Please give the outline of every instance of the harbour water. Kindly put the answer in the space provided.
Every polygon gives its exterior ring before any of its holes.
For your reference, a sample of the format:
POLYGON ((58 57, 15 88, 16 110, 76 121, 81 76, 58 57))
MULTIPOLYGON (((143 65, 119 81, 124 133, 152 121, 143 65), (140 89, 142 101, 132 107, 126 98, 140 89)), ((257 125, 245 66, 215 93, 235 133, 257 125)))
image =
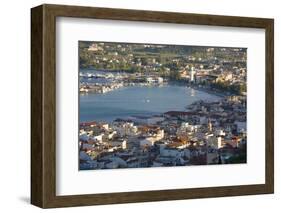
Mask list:
POLYGON ((218 96, 181 85, 163 85, 165 86, 147 87, 136 86, 126 87, 102 94, 89 93, 85 94, 80 94, 80 111, 79 109, 80 122, 91 121, 105 121, 109 122, 119 118, 127 119, 130 116, 136 116, 155 115, 170 111, 185 111, 186 106, 187 106, 198 100, 208 100, 213 101, 221 99, 218 96))

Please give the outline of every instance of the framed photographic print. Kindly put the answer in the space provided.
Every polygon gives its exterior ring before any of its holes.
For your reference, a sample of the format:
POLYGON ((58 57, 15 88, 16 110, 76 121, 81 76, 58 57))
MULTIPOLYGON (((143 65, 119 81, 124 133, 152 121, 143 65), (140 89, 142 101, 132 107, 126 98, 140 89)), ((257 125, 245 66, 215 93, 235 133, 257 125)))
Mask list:
POLYGON ((44 208, 171 200, 273 193, 274 188, 274 19, 192 14, 55 5, 42 5, 31 9, 31 114, 31 204, 44 208))

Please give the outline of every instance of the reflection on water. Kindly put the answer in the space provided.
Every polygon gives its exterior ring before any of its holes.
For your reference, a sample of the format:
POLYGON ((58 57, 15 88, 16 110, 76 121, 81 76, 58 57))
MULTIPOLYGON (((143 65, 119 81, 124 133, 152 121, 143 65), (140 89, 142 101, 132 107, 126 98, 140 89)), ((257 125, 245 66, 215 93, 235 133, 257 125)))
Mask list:
POLYGON ((184 111, 186 106, 198 100, 218 100, 219 97, 208 93, 183 86, 173 85, 166 85, 161 87, 138 87, 140 86, 122 88, 103 94, 95 94, 91 93, 84 95, 80 94, 80 121, 112 121, 118 118, 124 118, 136 115, 145 115, 160 114, 169 111, 184 111))

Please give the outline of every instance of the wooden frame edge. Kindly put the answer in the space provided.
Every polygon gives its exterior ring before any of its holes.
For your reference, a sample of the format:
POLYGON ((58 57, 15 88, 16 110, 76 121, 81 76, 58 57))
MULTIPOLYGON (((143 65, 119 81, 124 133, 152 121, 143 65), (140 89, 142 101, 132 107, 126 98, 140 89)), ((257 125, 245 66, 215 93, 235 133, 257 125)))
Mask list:
POLYGON ((43 47, 43 9, 42 5, 32 9, 31 12, 31 203, 37 206, 43 207, 43 198, 44 200, 43 192, 44 190, 42 186, 43 178, 42 157, 43 153, 42 144, 43 144, 42 137, 42 113, 43 109, 42 104, 42 94, 43 90, 42 85, 42 81, 43 47))
POLYGON ((266 64, 265 70, 266 80, 265 84, 266 94, 266 104, 265 108, 266 112, 265 122, 266 126, 266 134, 265 138, 266 144, 265 149, 266 155, 266 184, 270 193, 274 193, 274 20, 272 19, 268 21, 268 22, 265 28, 265 32, 266 54, 265 58, 266 64))

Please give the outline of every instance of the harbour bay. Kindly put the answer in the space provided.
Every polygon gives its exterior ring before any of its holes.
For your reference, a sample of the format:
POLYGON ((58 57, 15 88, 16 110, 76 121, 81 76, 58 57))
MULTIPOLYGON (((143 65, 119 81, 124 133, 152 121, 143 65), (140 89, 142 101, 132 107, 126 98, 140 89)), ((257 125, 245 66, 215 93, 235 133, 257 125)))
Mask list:
POLYGON ((103 121, 110 122, 118 118, 126 119, 132 116, 141 116, 161 114, 168 111, 185 111, 187 106, 196 101, 202 100, 215 101, 220 99, 220 97, 203 91, 198 90, 182 85, 177 85, 170 84, 162 86, 153 86, 149 87, 145 86, 136 86, 124 87, 104 94, 88 93, 80 96, 80 122, 91 121, 103 121))

